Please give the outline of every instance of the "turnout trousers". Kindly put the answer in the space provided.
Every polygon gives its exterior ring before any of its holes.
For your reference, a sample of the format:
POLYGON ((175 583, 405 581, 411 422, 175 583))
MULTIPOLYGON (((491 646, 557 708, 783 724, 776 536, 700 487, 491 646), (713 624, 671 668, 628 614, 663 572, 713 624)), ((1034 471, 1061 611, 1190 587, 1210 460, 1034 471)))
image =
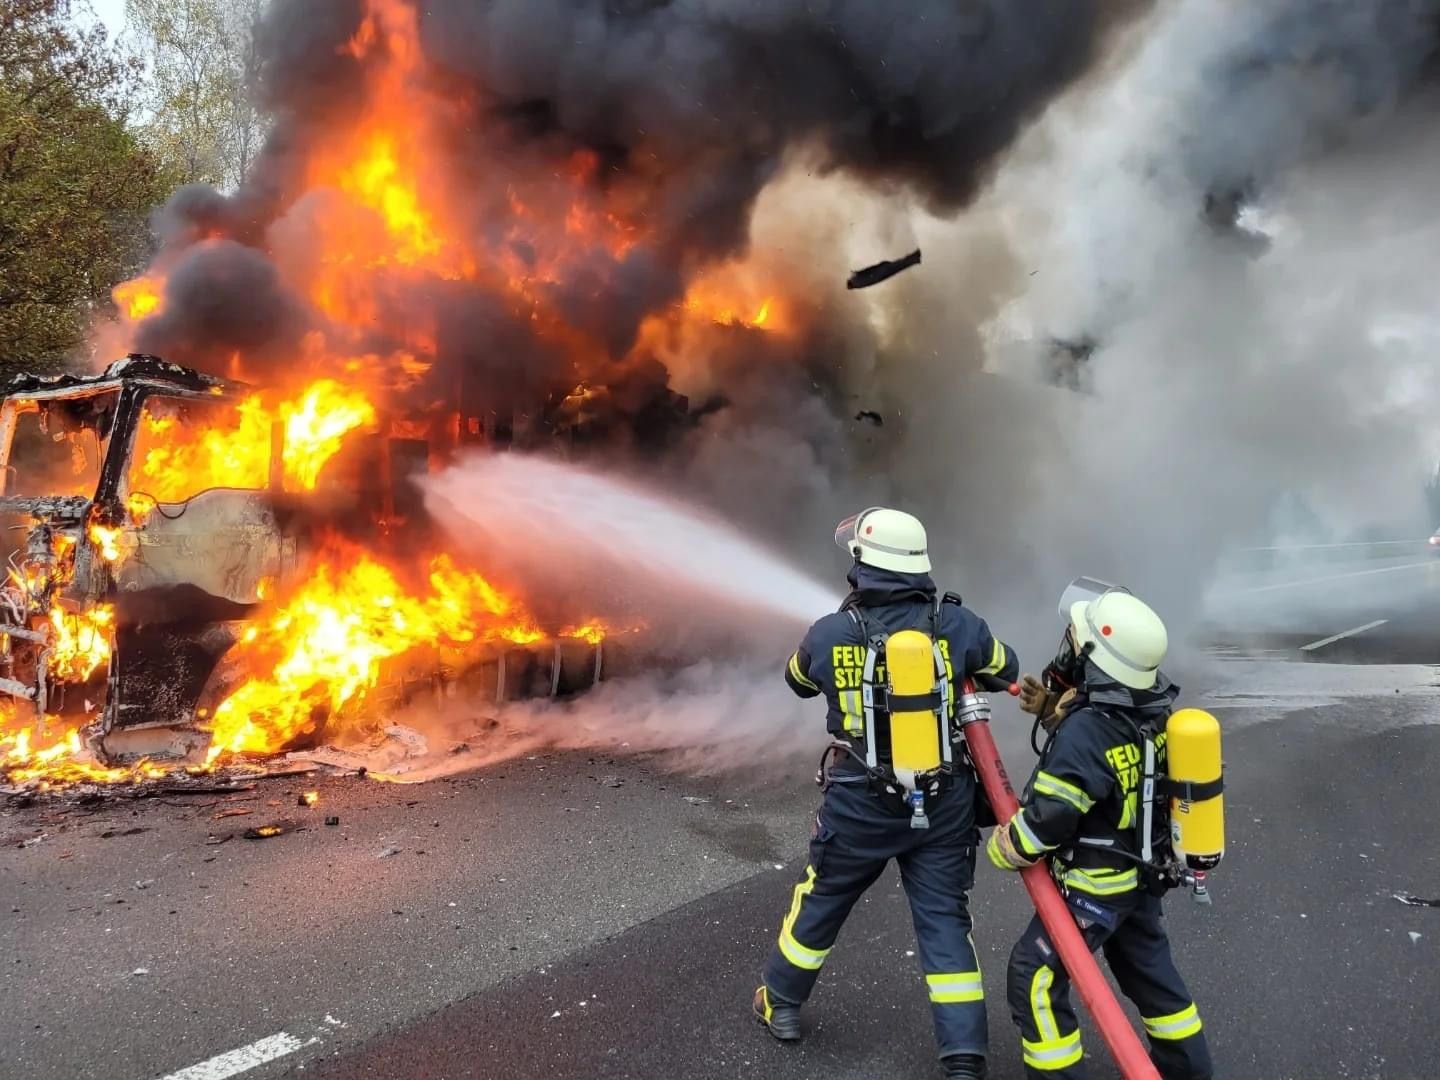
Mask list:
MULTIPOLYGON (((1100 901, 1071 893, 1069 903, 1090 950, 1101 949, 1122 991, 1138 1008, 1148 1037, 1151 1059, 1164 1080, 1209 1080, 1213 1069, 1199 1013, 1173 961, 1164 925, 1160 898, 1136 891, 1100 901)), ((1026 1075, 1033 1080, 1083 1080, 1087 1075, 1077 1020, 1069 1001, 1070 980, 1037 915, 1012 950, 1008 968, 1007 995, 1012 1017, 1020 1031, 1026 1075)))
POLYGON ((827 790, 810 837, 808 866, 796 886, 764 972, 764 983, 771 996, 800 1004, 808 999, 841 928, 856 901, 879 878, 891 858, 897 862, 911 910, 920 962, 925 976, 940 1055, 986 1053, 988 1037, 981 977, 972 941, 968 894, 974 880, 976 844, 974 781, 962 773, 929 810, 930 829, 911 829, 909 817, 888 811, 863 783, 836 779, 827 790))

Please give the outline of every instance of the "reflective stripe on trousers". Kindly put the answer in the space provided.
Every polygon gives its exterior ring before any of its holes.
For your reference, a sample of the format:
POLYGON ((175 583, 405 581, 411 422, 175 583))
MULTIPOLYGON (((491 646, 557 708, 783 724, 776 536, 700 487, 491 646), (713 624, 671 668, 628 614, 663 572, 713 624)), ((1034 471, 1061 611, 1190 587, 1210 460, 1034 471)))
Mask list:
POLYGON ((911 912, 940 1055, 963 1053, 986 1054, 988 1039, 981 975, 971 939, 968 894, 975 870, 973 785, 958 781, 932 806, 929 830, 912 830, 908 817, 891 812, 861 784, 834 784, 828 789, 810 846, 810 860, 803 877, 794 888, 778 939, 767 962, 762 982, 774 996, 795 1002, 806 1001, 853 905, 882 873, 892 858, 897 862, 911 912))
MULTIPOLYGON (((1189 1080, 1210 1080, 1212 1067, 1200 1015, 1175 965, 1164 929, 1159 898, 1133 891, 1105 901, 1111 917, 1109 926, 1077 911, 1084 936, 1092 950, 1102 948, 1108 965, 1124 993, 1137 1005, 1149 1036, 1151 1058, 1162 1077, 1189 1080)), ((1033 1080, 1082 1080, 1087 1074, 1077 1020, 1070 1001, 1069 978, 1037 916, 1012 950, 1007 978, 1009 1007, 1020 1034, 1026 1075, 1033 1080)))

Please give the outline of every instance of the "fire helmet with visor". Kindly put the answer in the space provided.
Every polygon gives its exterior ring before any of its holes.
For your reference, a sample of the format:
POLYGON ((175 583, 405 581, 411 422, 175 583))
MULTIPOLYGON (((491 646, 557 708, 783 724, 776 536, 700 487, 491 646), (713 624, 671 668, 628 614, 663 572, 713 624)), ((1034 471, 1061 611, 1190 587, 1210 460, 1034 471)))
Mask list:
POLYGON ((835 531, 835 543, 861 564, 902 573, 919 574, 927 573, 932 569, 928 556, 926 531, 919 519, 902 511, 881 507, 871 507, 840 522, 835 531))
POLYGON ((1168 635, 1163 622, 1155 611, 1124 588, 1091 578, 1081 577, 1070 583, 1060 598, 1059 611, 1068 624, 1061 651, 1077 658, 1088 658, 1101 671, 1123 685, 1139 691, 1155 687, 1159 677, 1158 670, 1168 651, 1168 635))

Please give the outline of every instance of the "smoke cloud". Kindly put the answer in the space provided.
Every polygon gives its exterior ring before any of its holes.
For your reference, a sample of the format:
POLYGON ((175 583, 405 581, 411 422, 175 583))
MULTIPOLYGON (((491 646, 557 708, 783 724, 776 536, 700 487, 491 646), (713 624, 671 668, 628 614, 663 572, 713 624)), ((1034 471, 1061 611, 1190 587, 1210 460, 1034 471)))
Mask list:
MULTIPOLYGON (((431 401, 455 388, 484 407, 544 413, 579 381, 606 387, 625 474, 704 506, 840 586, 844 560, 828 543, 833 522, 871 502, 898 503, 927 520, 940 587, 958 589, 1036 669, 1060 633, 1054 599, 1080 573, 1124 582, 1158 606, 1179 643, 1206 615, 1206 593, 1229 549, 1274 540, 1321 541, 1429 530, 1421 504, 1439 396, 1429 284, 1440 272, 1429 178, 1440 161, 1433 78, 1440 0, 1179 0, 1163 5, 993 0, 884 6, 867 0, 495 0, 275 1, 267 18, 262 93, 277 124, 254 176, 231 196, 186 189, 161 213, 167 309, 143 326, 147 348, 213 369, 236 349, 267 372, 317 331, 345 352, 374 356, 427 343, 436 364, 414 396, 431 401), (445 206, 444 230, 481 255, 480 268, 376 263, 361 305, 343 290, 316 302, 336 195, 312 180, 342 132, 382 105, 397 66, 424 109, 407 118, 425 137, 425 192, 445 206), (647 335, 646 325, 715 268, 784 281, 792 332, 775 336, 738 324, 647 335), (864 294, 843 290, 846 271, 921 246, 924 264, 864 294), (415 56, 395 29, 413 15, 415 56)), ((660 692, 648 681, 608 687, 586 707, 631 716, 626 735, 676 721, 675 693, 688 691, 776 730, 793 705, 700 667, 660 692)), ((445 482, 456 507, 477 477, 464 465, 445 482)), ((358 260, 385 238, 348 229, 358 260)), ((690 730, 704 743, 712 729, 703 704, 690 730)), ((768 652, 760 683, 778 687, 778 668, 768 652)))

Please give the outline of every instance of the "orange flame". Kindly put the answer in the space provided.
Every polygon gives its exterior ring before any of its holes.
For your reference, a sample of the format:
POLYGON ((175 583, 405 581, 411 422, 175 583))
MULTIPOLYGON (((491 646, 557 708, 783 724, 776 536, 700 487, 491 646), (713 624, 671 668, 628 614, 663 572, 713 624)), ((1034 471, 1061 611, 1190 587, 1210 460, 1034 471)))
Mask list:
POLYGON ((141 521, 157 502, 179 502, 211 487, 261 489, 267 486, 272 452, 271 429, 276 420, 283 421, 284 441, 283 459, 285 488, 289 490, 313 490, 322 467, 338 452, 347 433, 374 424, 377 413, 365 395, 326 378, 313 383, 299 397, 270 409, 258 393, 239 402, 225 423, 189 428, 172 416, 146 416, 135 446, 128 507, 141 521))
POLYGON ((90 678, 101 666, 109 661, 112 649, 111 639, 114 623, 114 608, 110 605, 100 605, 86 611, 71 614, 55 607, 50 613, 51 638, 49 669, 52 676, 69 681, 82 682, 90 678))
POLYGON ((142 276, 117 285, 112 291, 112 299, 125 316, 132 321, 137 321, 162 313, 164 305, 163 293, 164 283, 162 278, 142 276))
MULTIPOLYGON (((42 735, 38 746, 34 727, 27 726, 14 730, 0 730, 0 772, 10 784, 35 784, 43 789, 81 782, 112 783, 162 777, 168 771, 145 760, 128 767, 104 767, 87 760, 79 729, 67 728, 52 741, 46 742, 42 735)), ((13 721, 13 717, 0 717, 0 722, 13 721)))
POLYGON ((498 642, 529 643, 545 637, 519 603, 477 573, 460 570, 444 555, 431 560, 428 595, 409 595, 391 570, 370 557, 343 550, 321 565, 284 604, 248 630, 234 653, 250 670, 270 672, 247 680, 215 710, 207 726, 213 732, 209 763, 226 753, 263 753, 276 751, 298 735, 313 730, 321 715, 333 716, 362 701, 377 682, 384 662, 420 646, 498 642))
POLYGON ((104 525, 98 522, 92 522, 87 529, 87 534, 105 562, 113 564, 119 562, 123 556, 122 546, 123 534, 121 529, 104 525))

